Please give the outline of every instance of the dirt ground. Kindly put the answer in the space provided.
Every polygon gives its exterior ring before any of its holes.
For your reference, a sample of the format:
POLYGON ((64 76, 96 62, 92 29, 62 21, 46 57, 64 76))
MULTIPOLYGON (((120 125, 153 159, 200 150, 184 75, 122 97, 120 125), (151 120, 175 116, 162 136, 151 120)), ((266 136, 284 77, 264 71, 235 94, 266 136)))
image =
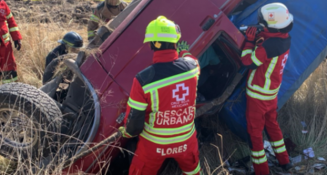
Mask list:
POLYGON ((65 0, 67 1, 59 0, 53 0, 33 1, 11 0, 6 0, 6 1, 12 12, 16 20, 22 20, 26 22, 36 22, 47 23, 51 22, 62 23, 70 23, 72 22, 77 23, 81 23, 85 24, 87 23, 91 13, 91 7, 96 7, 97 3, 92 1, 74 0, 65 0))

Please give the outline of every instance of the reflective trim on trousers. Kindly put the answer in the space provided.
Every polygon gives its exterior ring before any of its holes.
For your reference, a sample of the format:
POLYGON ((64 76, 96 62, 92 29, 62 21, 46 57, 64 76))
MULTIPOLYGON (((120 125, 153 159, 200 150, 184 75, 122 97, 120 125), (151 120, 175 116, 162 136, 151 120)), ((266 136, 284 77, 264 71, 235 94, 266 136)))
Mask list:
POLYGON ((270 142, 273 147, 278 147, 284 144, 284 140, 282 139, 278 141, 270 141, 270 142))
POLYGON ((286 147, 284 146, 281 147, 276 149, 274 147, 274 152, 277 153, 282 153, 286 151, 286 147))
POLYGON ((260 157, 265 155, 265 151, 263 150, 259 151, 251 151, 251 155, 255 157, 260 157))
POLYGON ((258 164, 262 164, 266 162, 267 162, 267 157, 265 156, 262 158, 254 158, 252 157, 251 159, 253 163, 258 164))
POLYGON ((200 165, 200 161, 197 166, 193 171, 188 172, 182 171, 186 174, 189 175, 193 175, 199 173, 201 169, 200 165))

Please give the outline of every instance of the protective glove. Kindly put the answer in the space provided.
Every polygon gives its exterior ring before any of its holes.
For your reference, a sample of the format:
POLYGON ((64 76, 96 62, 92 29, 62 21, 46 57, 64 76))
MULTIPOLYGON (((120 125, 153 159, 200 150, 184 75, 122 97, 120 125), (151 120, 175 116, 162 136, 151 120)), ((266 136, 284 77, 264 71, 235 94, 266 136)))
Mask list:
POLYGON ((253 42, 255 40, 257 28, 255 27, 248 27, 248 29, 246 31, 246 36, 248 41, 253 42))
POLYGON ((15 48, 19 51, 21 48, 21 40, 18 40, 14 41, 15 48))
POLYGON ((130 138, 134 137, 130 135, 126 132, 126 128, 124 126, 120 126, 122 127, 118 127, 120 128, 118 129, 121 133, 124 138, 130 138))
POLYGON ((184 50, 188 51, 189 50, 189 46, 186 41, 182 41, 182 42, 177 43, 177 52, 179 53, 184 50))

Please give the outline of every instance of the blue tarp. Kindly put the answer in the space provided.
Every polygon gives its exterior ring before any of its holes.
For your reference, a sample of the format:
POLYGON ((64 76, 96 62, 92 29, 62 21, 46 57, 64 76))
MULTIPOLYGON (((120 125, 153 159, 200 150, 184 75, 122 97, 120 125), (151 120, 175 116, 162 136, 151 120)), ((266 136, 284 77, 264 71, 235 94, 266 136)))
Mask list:
MULTIPOLYGON (((319 65, 323 61, 327 54, 327 23, 326 19, 327 15, 327 0, 317 0, 313 1, 303 0, 258 0, 257 2, 248 7, 241 13, 235 16, 230 17, 236 27, 243 25, 257 24, 257 12, 258 8, 266 4, 274 2, 280 2, 286 5, 294 17, 294 25, 292 31, 290 32, 291 38, 291 47, 289 57, 284 72, 282 85, 278 95, 278 108, 280 109, 308 77, 319 65)), ((248 137, 246 130, 246 126, 245 111, 246 107, 245 90, 245 78, 242 83, 225 103, 225 105, 221 112, 221 118, 229 127, 234 133, 246 141, 248 137)))

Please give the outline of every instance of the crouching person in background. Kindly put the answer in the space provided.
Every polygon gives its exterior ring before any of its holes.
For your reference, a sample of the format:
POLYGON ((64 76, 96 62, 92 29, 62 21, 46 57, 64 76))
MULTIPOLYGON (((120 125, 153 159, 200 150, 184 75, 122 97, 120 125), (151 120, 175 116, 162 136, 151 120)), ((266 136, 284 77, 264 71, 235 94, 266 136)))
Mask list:
POLYGON ((43 80, 43 84, 47 83, 49 81, 53 78, 55 70, 62 60, 63 57, 58 57, 69 53, 78 53, 83 46, 83 40, 81 36, 77 33, 72 31, 67 33, 66 33, 62 39, 57 42, 61 43, 61 44, 51 51, 46 58, 45 71, 44 69, 43 80))

